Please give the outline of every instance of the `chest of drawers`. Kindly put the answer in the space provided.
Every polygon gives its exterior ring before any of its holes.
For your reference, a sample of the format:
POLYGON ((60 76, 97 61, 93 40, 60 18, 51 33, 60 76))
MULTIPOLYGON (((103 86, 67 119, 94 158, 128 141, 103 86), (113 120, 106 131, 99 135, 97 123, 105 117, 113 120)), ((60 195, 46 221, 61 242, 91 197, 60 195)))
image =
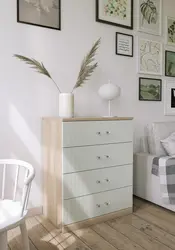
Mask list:
POLYGON ((43 154, 44 176, 44 184, 43 188, 44 198, 44 215, 51 220, 53 224, 59 227, 62 226, 71 228, 83 226, 115 217, 118 215, 125 214, 132 212, 132 183, 133 169, 132 165, 133 159, 133 137, 132 118, 122 118, 117 117, 113 118, 74 118, 70 119, 48 118, 43 118, 43 154))

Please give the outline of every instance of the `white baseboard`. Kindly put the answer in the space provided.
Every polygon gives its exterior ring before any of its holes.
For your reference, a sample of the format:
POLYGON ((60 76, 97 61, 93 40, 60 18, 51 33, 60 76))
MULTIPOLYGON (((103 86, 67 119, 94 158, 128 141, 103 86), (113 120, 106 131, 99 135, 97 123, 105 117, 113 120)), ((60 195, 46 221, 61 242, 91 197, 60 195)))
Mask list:
POLYGON ((38 207, 30 208, 28 211, 27 217, 31 217, 43 214, 43 207, 41 206, 42 207, 38 207))

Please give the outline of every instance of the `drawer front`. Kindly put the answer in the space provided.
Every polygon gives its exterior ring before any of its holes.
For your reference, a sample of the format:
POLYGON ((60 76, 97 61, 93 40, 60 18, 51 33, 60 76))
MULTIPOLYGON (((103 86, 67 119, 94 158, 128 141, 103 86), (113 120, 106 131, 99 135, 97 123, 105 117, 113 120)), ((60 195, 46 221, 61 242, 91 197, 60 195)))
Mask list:
POLYGON ((132 165, 125 165, 127 166, 122 166, 102 169, 75 173, 67 174, 63 176, 63 197, 64 199, 68 199, 80 196, 88 195, 89 194, 101 192, 119 188, 128 186, 132 186, 132 165))
POLYGON ((68 147, 79 146, 88 145, 103 144, 112 143, 125 142, 132 141, 133 139, 133 134, 132 121, 97 121, 89 122, 64 122, 63 125, 63 147, 68 147))
POLYGON ((66 226, 66 224, 70 224, 88 219, 95 217, 124 209, 131 207, 132 207, 132 187, 128 187, 120 189, 119 189, 102 193, 86 196, 63 201, 63 207, 64 205, 63 214, 63 222, 66 226))
POLYGON ((63 151, 63 173, 74 173, 74 172, 101 168, 121 165, 132 164, 133 160, 133 144, 131 143, 124 143, 120 144, 99 145, 95 146, 80 147, 70 148, 64 148, 63 151))

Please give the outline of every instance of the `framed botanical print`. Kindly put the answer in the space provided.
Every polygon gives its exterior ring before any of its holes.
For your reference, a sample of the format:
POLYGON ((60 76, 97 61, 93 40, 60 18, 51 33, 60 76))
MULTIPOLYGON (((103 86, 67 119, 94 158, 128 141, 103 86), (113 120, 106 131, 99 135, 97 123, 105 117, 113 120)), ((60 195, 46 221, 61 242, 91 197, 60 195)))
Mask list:
POLYGON ((27 24, 48 28, 52 29, 61 30, 61 0, 47 0, 43 1, 39 0, 17 0, 17 22, 27 24))
POLYGON ((155 41, 142 38, 140 38, 138 44, 139 42, 138 51, 138 69, 139 73, 145 74, 158 75, 162 75, 162 70, 163 50, 162 43, 155 41))
POLYGON ((113 25, 121 27, 128 29, 133 29, 133 0, 96 0, 96 20, 97 22, 101 22, 107 24, 113 25))
POLYGON ((170 77, 175 77, 175 51, 165 51, 165 76, 170 77))
POLYGON ((164 114, 167 115, 172 116, 170 115, 175 115, 175 81, 167 81, 164 87, 164 114))
POLYGON ((142 101, 161 101, 162 95, 162 81, 161 79, 145 78, 140 77, 139 80, 139 100, 142 101))
POLYGON ((139 31, 146 32, 144 33, 149 33, 155 35, 161 35, 162 31, 162 0, 137 0, 139 1, 138 8, 139 17, 138 20, 139 20, 138 27, 139 31))
POLYGON ((175 46, 175 16, 174 18, 170 17, 167 17, 166 28, 166 33, 165 31, 166 35, 166 40, 167 44, 171 46, 175 46))
POLYGON ((132 35, 125 34, 117 32, 116 35, 116 54, 119 55, 124 56, 133 57, 133 39, 134 39, 132 35))

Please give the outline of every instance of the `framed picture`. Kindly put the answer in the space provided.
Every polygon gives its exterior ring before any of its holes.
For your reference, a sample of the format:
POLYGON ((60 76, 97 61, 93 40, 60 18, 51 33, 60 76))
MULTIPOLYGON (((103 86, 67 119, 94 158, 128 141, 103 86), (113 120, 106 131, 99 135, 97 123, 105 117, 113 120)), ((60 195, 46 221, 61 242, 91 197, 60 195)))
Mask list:
POLYGON ((61 30, 61 0, 51 0, 47 1, 33 0, 17 0, 17 22, 27 24, 48 28, 52 29, 61 30))
POLYGON ((175 115, 175 81, 167 81, 165 85, 164 94, 164 111, 165 115, 175 115))
POLYGON ((165 76, 171 77, 175 77, 175 52, 171 51, 165 51, 165 76))
POLYGON ((169 17, 167 17, 166 28, 166 43, 171 46, 175 46, 175 18, 169 17))
POLYGON ((140 38, 138 42, 139 43, 138 50, 138 69, 139 73, 145 74, 158 75, 162 75, 162 62, 163 52, 162 43, 158 42, 159 41, 154 41, 146 39, 140 38))
POLYGON ((133 29, 133 0, 96 0, 96 20, 97 22, 101 22, 107 24, 113 25, 121 27, 128 29, 133 29))
POLYGON ((131 35, 120 33, 117 32, 116 35, 116 54, 119 55, 131 57, 133 57, 133 36, 131 35))
POLYGON ((142 101, 161 101, 162 97, 162 81, 161 79, 143 78, 140 77, 139 80, 139 100, 142 101))
POLYGON ((162 31, 162 0, 137 0, 139 1, 138 8, 139 17, 138 19, 139 21, 138 26, 138 30, 143 32, 155 35, 161 35, 162 31))

